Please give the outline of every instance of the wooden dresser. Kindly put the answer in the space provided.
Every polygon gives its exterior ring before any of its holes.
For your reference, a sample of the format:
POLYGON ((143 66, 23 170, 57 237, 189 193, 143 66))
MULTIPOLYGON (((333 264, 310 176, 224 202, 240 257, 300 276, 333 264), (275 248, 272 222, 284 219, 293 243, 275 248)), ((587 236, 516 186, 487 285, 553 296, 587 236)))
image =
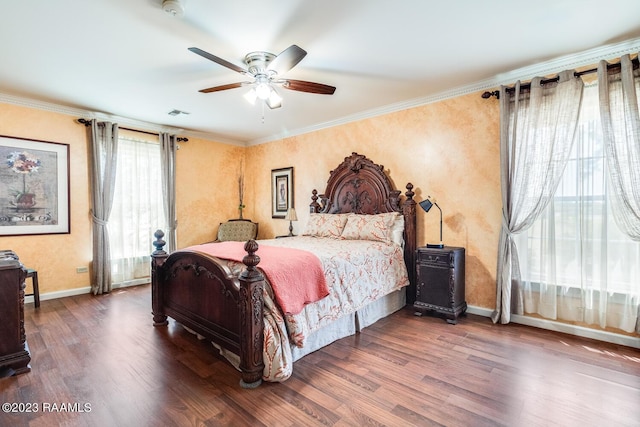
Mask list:
POLYGON ((0 252, 0 377, 9 376, 29 372, 31 359, 26 340, 24 325, 24 295, 26 270, 20 262, 16 254, 11 251, 4 250, 0 252))

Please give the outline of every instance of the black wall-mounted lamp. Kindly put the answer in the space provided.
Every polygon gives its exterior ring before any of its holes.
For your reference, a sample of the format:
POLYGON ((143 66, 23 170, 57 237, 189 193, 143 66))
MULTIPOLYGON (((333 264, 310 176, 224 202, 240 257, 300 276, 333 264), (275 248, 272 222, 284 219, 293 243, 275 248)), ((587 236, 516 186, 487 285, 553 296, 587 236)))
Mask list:
POLYGON ((427 244, 427 248, 444 248, 442 236, 442 211, 436 202, 437 201, 430 196, 427 196, 427 198, 419 203, 420 207, 426 212, 429 212, 432 206, 436 206, 440 212, 440 244, 427 244))

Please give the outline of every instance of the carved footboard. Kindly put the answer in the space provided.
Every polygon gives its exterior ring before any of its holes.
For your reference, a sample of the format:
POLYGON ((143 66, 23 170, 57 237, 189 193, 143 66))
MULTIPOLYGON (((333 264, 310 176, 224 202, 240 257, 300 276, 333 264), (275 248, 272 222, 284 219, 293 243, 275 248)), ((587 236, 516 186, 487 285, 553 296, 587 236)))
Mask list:
POLYGON ((179 251, 170 255, 162 249, 165 244, 163 232, 159 230, 153 235, 157 238, 153 243, 156 249, 152 254, 152 310, 154 326, 167 326, 167 315, 190 329, 230 351, 240 356, 241 386, 245 388, 257 387, 261 383, 264 366, 263 357, 263 300, 264 276, 256 267, 261 259, 255 254, 259 245, 252 239, 245 244, 246 255, 242 262, 247 266, 238 279, 234 277, 229 269, 216 258, 196 251, 179 251))
MULTIPOLYGON (((256 267, 261 259, 255 254, 259 245, 251 239, 244 248, 248 253, 242 261, 247 267, 238 279, 234 277, 224 263, 212 256, 193 250, 182 250, 169 255, 164 250, 163 232, 157 230, 154 245, 156 249, 152 255, 152 307, 155 326, 167 325, 167 315, 224 348, 240 356, 243 387, 254 387, 260 384, 264 368, 263 355, 263 292, 265 281, 262 274, 256 267)), ((404 256, 411 284, 407 292, 407 301, 412 304, 415 294, 416 207, 412 183, 406 185, 405 200, 401 203, 401 192, 397 190, 385 172, 384 167, 357 153, 353 153, 331 172, 325 192, 321 194, 313 190, 310 211, 314 213, 332 213, 375 214, 397 212, 404 216, 404 256)))

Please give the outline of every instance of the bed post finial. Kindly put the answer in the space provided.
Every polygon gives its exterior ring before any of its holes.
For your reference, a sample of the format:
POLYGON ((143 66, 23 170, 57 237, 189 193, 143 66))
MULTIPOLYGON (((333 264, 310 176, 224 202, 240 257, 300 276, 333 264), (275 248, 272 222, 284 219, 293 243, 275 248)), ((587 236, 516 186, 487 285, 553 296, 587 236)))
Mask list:
POLYGON ((157 249, 151 254, 156 255, 166 254, 166 253, 163 249, 163 248, 166 243, 167 242, 162 239, 163 238, 165 234, 162 230, 158 229, 154 234, 154 237, 157 239, 153 242, 153 246, 157 249))
POLYGON ((312 195, 311 197, 312 201, 309 206, 310 206, 310 213, 317 213, 319 212, 321 207, 319 203, 317 202, 318 198, 318 193, 316 189, 312 189, 312 195))
POLYGON ((405 194, 406 195, 408 199, 413 199, 413 196, 416 194, 412 191, 414 187, 412 183, 407 183, 406 187, 407 191, 405 194))
POLYGON ((247 241, 244 246, 244 250, 248 253, 243 259, 243 263, 246 265, 248 270, 252 271, 256 270, 255 267, 259 264, 260 260, 259 256, 254 254, 258 251, 258 244, 254 239, 250 239, 252 240, 247 241))
POLYGON ((255 267, 260 263, 260 258, 256 253, 258 249, 258 243, 252 239, 243 246, 247 254, 243 259, 243 263, 248 267, 241 274, 239 278, 240 284, 240 299, 239 303, 240 313, 240 336, 241 354, 240 367, 242 378, 239 385, 244 388, 255 388, 261 384, 264 369, 263 350, 264 333, 263 316, 263 299, 264 275, 255 267))

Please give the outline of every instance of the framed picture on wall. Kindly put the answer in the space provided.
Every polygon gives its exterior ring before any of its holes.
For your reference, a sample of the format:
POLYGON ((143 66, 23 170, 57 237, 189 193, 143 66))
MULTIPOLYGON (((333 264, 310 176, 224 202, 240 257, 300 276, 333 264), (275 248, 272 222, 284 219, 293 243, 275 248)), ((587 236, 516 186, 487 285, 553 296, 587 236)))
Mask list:
POLYGON ((289 167, 287 168, 275 169, 271 171, 272 197, 272 218, 284 218, 289 208, 293 207, 294 196, 293 181, 293 167, 289 167))
POLYGON ((54 234, 70 233, 69 158, 69 145, 60 143, 19 138, 0 135, 0 236, 19 235, 54 234))

